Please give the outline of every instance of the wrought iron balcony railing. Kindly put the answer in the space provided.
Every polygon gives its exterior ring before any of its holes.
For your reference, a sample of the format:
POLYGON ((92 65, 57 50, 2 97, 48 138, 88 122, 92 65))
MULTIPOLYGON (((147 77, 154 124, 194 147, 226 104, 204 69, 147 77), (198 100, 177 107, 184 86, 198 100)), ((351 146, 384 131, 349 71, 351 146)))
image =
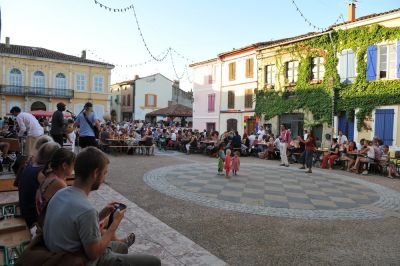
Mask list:
POLYGON ((70 89, 45 88, 25 86, 5 85, 0 85, 0 95, 4 95, 27 96, 46 97, 69 98, 73 98, 74 96, 74 91, 70 89))

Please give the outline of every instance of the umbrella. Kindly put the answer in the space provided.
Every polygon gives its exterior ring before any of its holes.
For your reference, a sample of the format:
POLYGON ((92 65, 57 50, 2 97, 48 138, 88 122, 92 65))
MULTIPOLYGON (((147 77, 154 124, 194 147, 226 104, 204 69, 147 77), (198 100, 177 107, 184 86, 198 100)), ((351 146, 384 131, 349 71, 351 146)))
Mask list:
MULTIPOLYGON (((53 113, 53 112, 41 110, 34 110, 36 111, 31 111, 31 114, 36 117, 52 117, 53 113)), ((64 117, 70 117, 72 116, 68 113, 64 113, 64 117)))

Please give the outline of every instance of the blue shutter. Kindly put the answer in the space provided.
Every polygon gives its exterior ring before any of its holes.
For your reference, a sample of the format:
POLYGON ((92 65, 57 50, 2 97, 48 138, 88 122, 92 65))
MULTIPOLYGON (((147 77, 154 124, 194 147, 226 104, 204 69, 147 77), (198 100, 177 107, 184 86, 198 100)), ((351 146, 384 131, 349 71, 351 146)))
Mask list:
POLYGON ((387 109, 385 113, 384 128, 384 133, 383 140, 385 144, 391 146, 393 143, 393 133, 394 115, 394 110, 392 109, 387 109))
POLYGON ((397 44, 397 78, 400 78, 400 41, 398 41, 397 44))
POLYGON ((346 117, 344 115, 340 115, 342 116, 339 116, 338 123, 338 131, 342 131, 345 135, 346 133, 346 117))
POLYGON ((384 143, 385 144, 391 146, 393 143, 393 135, 394 113, 394 109, 377 109, 375 113, 375 136, 381 137, 384 143))
POLYGON ((352 119, 348 119, 347 123, 348 122, 347 126, 348 124, 348 130, 347 134, 348 134, 347 136, 348 140, 354 140, 354 116, 352 119))
POLYGON ((348 52, 347 59, 347 83, 353 83, 355 79, 356 74, 355 72, 356 68, 355 61, 355 54, 353 50, 349 50, 348 52))
POLYGON ((367 68, 366 79, 369 80, 376 80, 377 74, 376 76, 377 64, 377 46, 375 45, 371 45, 373 46, 368 46, 367 53, 367 68))

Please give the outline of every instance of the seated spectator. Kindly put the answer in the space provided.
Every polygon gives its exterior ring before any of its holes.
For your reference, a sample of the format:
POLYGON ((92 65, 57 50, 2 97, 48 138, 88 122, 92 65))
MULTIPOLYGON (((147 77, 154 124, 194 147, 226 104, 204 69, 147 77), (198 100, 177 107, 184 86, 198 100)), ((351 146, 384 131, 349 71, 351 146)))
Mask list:
POLYGON ((18 181, 19 203, 21 210, 21 215, 25 220, 28 227, 31 231, 32 235, 35 235, 36 229, 36 225, 38 218, 35 202, 36 192, 39 187, 38 174, 49 161, 56 150, 60 148, 60 145, 54 142, 50 142, 43 144, 37 153, 32 162, 27 164, 27 165, 19 176, 18 181))
POLYGON ((389 146, 387 145, 383 145, 383 152, 380 158, 380 164, 382 167, 386 167, 388 176, 386 177, 393 178, 399 178, 400 176, 398 172, 397 173, 396 165, 392 162, 390 160, 389 146))
POLYGON ((97 190, 104 181, 108 171, 109 160, 103 152, 93 147, 89 147, 82 150, 82 152, 77 156, 75 166, 75 180, 73 186, 61 189, 55 194, 49 202, 44 222, 43 233, 45 245, 52 252, 67 252, 72 253, 82 251, 91 264, 100 265, 161 265, 160 260, 154 256, 139 254, 128 254, 128 244, 118 241, 112 241, 120 223, 124 216, 126 209, 117 209, 115 203, 111 203, 104 209, 114 208, 113 220, 110 226, 102 233, 100 229, 98 212, 89 201, 88 197, 91 191, 97 190))
POLYGON ((333 137, 332 142, 329 153, 325 155, 324 154, 322 161, 321 168, 327 169, 327 164, 329 159, 330 169, 333 169, 334 164, 335 160, 339 158, 339 145, 336 138, 334 138, 333 137))
POLYGON ((185 145, 187 154, 189 155, 190 153, 190 148, 195 149, 197 148, 198 142, 197 144, 197 139, 196 135, 192 135, 192 136, 189 142, 185 145))
POLYGON ((356 160, 355 164, 353 168, 351 168, 351 171, 358 173, 360 172, 360 169, 359 169, 362 162, 367 163, 373 162, 375 159, 375 152, 373 148, 372 146, 371 148, 371 141, 365 140, 364 140, 363 144, 364 143, 363 147, 360 152, 360 155, 364 155, 362 156, 358 156, 356 160))
POLYGON ((241 137, 238 132, 239 131, 235 131, 234 134, 234 136, 232 138, 231 145, 232 149, 241 149, 241 137))
MULTIPOLYGON (((342 154, 343 154, 343 160, 348 162, 348 164, 347 171, 351 171, 350 170, 353 166, 355 163, 357 156, 357 152, 356 143, 353 141, 351 141, 347 143, 349 144, 345 144, 344 147, 342 154)), ((343 168, 344 170, 344 165, 343 168)))
POLYGON ((39 187, 36 193, 36 208, 39 216, 41 215, 43 210, 47 207, 47 203, 56 192, 62 188, 67 187, 66 178, 72 176, 74 167, 75 159, 75 153, 65 148, 61 148, 55 151, 51 159, 39 174, 38 177, 39 187))

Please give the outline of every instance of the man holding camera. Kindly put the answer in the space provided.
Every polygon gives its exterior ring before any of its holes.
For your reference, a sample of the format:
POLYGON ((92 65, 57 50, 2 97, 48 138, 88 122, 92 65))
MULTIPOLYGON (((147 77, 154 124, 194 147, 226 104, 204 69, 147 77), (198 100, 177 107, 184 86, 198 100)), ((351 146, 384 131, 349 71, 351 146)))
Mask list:
POLYGON ((104 181, 108 171, 109 160, 105 154, 95 147, 89 147, 82 150, 77 156, 75 166, 75 180, 73 186, 62 189, 57 192, 49 202, 44 220, 43 233, 45 245, 52 252, 85 253, 82 257, 83 263, 86 258, 89 262, 87 265, 161 265, 160 260, 154 256, 139 254, 128 254, 128 245, 122 241, 113 241, 115 237, 115 233, 126 211, 123 204, 114 204, 109 205, 104 209, 108 209, 114 205, 111 224, 105 230, 101 231, 99 224, 99 215, 97 211, 88 200, 88 196, 91 191, 97 190, 104 181))

